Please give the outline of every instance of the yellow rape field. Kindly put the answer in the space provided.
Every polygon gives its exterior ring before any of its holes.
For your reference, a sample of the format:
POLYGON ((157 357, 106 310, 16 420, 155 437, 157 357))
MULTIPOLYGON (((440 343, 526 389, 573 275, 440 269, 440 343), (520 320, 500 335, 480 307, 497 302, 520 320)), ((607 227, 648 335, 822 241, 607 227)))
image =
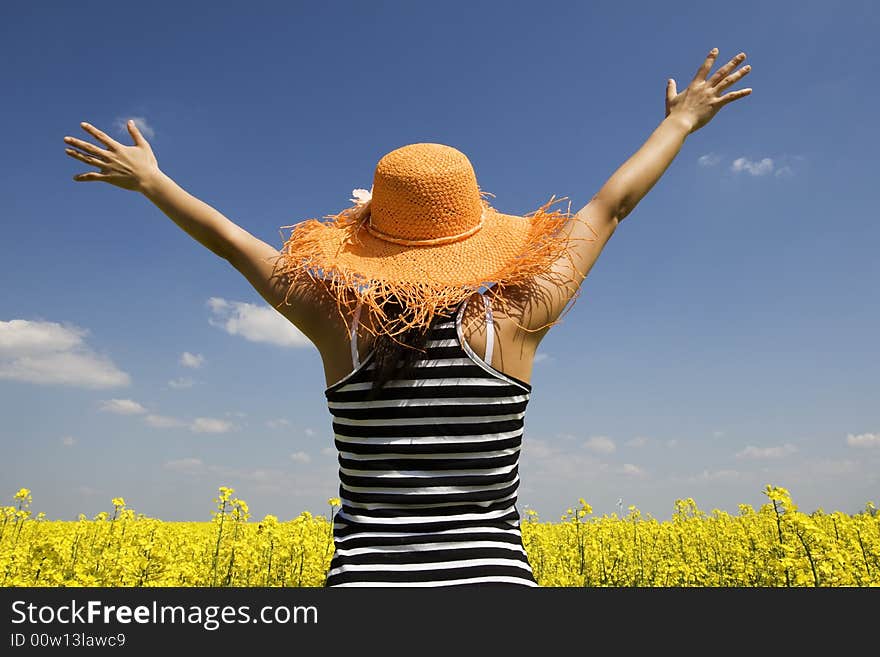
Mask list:
MULTIPOLYGON (((880 515, 872 502, 856 515, 818 510, 810 514, 800 512, 786 489, 768 485, 764 492, 769 501, 758 510, 740 504, 738 516, 715 509, 708 515, 691 498, 676 501, 672 520, 660 522, 630 506, 628 515, 593 517, 590 505, 582 498, 577 508, 568 509, 559 522, 541 522, 533 511, 527 511, 522 523, 523 541, 539 584, 546 587, 610 586, 616 587, 697 586, 777 587, 782 586, 880 586, 880 515)), ((332 553, 332 518, 340 500, 330 498, 328 518, 306 512, 286 523, 269 514, 259 521, 252 520, 246 502, 235 497, 231 488, 220 487, 212 522, 166 522, 135 513, 121 498, 112 499, 113 514, 102 512, 91 520, 80 514, 79 521, 48 521, 42 513, 32 517, 30 490, 20 489, 12 506, 0 507, 0 578, 3 586, 323 586, 332 553)))

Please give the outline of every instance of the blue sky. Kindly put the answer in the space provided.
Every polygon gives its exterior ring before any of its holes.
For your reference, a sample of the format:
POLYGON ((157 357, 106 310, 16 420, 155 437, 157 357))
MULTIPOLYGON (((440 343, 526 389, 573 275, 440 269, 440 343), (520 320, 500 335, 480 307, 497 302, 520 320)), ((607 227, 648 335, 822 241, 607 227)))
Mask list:
POLYGON ((541 343, 526 421, 519 504, 552 521, 583 496, 599 516, 633 505, 659 519, 670 518, 677 498, 692 497, 704 511, 763 505, 765 483, 787 487, 802 509, 855 512, 880 499, 880 399, 878 395, 878 269, 876 36, 880 12, 872 2, 612 3, 373 2, 369 3, 154 3, 55 3, 7 7, 0 33, 5 153, 0 180, 0 416, 0 503, 9 505, 20 486, 33 489, 33 508, 59 520, 97 514, 118 495, 139 512, 169 520, 206 520, 219 486, 232 486, 257 518, 325 512, 338 484, 321 359, 313 345, 261 299, 237 271, 184 233, 144 197, 106 184, 73 182, 73 174, 94 169, 65 155, 63 136, 85 137, 83 119, 130 145, 123 121, 135 117, 167 175, 258 237, 281 248, 280 227, 340 211, 356 187, 369 188, 378 158, 406 143, 434 140, 466 152, 497 209, 525 215, 557 194, 579 210, 663 120, 666 78, 684 89, 712 46, 720 48, 719 63, 744 50, 753 71, 732 89, 753 88, 690 137, 663 177, 619 227, 588 277, 578 301, 541 343))

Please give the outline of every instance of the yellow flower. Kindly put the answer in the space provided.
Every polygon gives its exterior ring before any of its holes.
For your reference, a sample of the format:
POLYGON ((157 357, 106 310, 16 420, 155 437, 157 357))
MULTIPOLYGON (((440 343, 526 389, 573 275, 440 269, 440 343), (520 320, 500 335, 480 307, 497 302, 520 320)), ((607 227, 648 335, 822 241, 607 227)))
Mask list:
MULTIPOLYGON (((627 586, 880 587, 880 569, 865 568, 865 555, 880 554, 880 536, 875 502, 868 502, 864 511, 851 516, 840 511, 801 513, 785 488, 769 486, 766 491, 776 499, 756 510, 740 504, 740 516, 716 508, 707 516, 690 497, 676 500, 672 520, 660 522, 630 505, 630 515, 619 519, 615 513, 581 522, 592 511, 582 498, 573 518, 570 509, 560 522, 537 523, 537 513, 525 505, 521 527, 524 547, 538 583, 544 587, 627 586)), ((33 515, 23 507, 31 492, 23 488, 15 506, 0 506, 0 524, 7 528, 0 538, 0 568, 7 586, 91 587, 250 586, 265 587, 324 586, 334 550, 331 519, 307 512, 281 523, 275 515, 266 515, 259 524, 245 522, 249 507, 226 487, 220 489, 224 507, 215 515, 226 522, 163 522, 125 508, 123 499, 114 497, 117 513, 100 512, 93 521, 80 513, 78 521, 47 521, 43 512, 33 515), (109 523, 110 517, 126 520, 122 528, 109 523)), ((329 498, 330 506, 340 506, 341 498, 329 498)))

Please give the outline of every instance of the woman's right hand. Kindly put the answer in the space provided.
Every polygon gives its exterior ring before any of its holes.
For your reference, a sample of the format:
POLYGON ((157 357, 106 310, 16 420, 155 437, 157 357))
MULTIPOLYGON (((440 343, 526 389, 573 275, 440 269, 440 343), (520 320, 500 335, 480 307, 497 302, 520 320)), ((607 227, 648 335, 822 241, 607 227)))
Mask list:
POLYGON ((126 125, 134 141, 134 146, 127 146, 114 140, 102 131, 83 121, 81 127, 106 146, 106 151, 91 143, 68 136, 64 138, 65 143, 80 149, 66 148, 66 153, 76 159, 99 168, 100 172, 89 172, 78 174, 72 178, 76 181, 103 181, 115 186, 132 191, 143 191, 143 184, 159 172, 157 160, 150 146, 133 121, 129 120, 126 125))
POLYGON ((667 81, 666 102, 666 117, 673 115, 681 117, 690 128, 691 133, 706 125, 722 107, 731 102, 749 95, 753 89, 748 88, 731 92, 722 96, 718 95, 750 72, 752 66, 744 66, 733 74, 727 75, 746 57, 745 53, 740 53, 717 71, 706 81, 706 77, 715 62, 718 53, 716 48, 711 51, 686 89, 677 94, 674 78, 667 81))

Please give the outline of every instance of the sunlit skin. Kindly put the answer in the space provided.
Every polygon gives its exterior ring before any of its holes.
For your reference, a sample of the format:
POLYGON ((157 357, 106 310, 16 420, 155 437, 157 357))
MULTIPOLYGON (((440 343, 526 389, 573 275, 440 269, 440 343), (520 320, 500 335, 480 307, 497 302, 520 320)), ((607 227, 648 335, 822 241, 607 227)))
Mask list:
MULTIPOLYGON (((722 108, 751 94, 751 88, 725 92, 751 71, 748 65, 737 68, 745 59, 745 53, 739 53, 709 76, 719 53, 712 48, 689 83, 680 93, 673 78, 666 83, 664 118, 643 145, 619 167, 569 223, 566 233, 575 238, 568 257, 560 258, 548 277, 535 280, 537 293, 510 316, 496 311, 496 356, 492 364, 500 370, 529 383, 534 355, 541 340, 552 327, 539 329, 559 319, 617 227, 661 177, 680 150, 686 137, 708 124, 722 108), (559 285, 558 280, 578 280, 577 285, 559 285)), ((88 122, 80 123, 84 131, 99 142, 101 146, 68 135, 64 139, 68 156, 99 169, 74 175, 76 182, 100 182, 143 194, 196 241, 229 263, 249 281, 259 294, 315 344, 323 359, 327 386, 349 374, 352 367, 346 323, 332 310, 323 285, 304 283, 295 289, 284 304, 287 282, 273 271, 279 250, 254 236, 211 206, 188 193, 161 170, 153 150, 133 121, 126 123, 133 145, 122 144, 88 122)), ((480 358, 486 353, 483 330, 478 313, 465 319, 463 332, 480 358)), ((364 344, 364 354, 371 345, 364 344)))

